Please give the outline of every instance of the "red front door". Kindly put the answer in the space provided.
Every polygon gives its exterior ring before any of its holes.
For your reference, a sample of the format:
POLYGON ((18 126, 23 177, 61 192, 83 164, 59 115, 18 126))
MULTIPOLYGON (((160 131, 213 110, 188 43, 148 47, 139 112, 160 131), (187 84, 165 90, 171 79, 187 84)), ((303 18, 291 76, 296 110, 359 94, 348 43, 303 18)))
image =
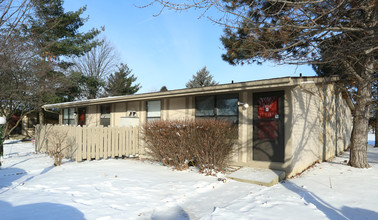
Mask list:
POLYGON ((78 108, 78 125, 82 126, 86 124, 86 108, 78 108))
POLYGON ((253 160, 263 161, 280 162, 284 162, 284 128, 283 130, 284 121, 283 100, 284 94, 283 90, 278 92, 258 93, 254 93, 253 96, 254 113, 253 116, 253 160))

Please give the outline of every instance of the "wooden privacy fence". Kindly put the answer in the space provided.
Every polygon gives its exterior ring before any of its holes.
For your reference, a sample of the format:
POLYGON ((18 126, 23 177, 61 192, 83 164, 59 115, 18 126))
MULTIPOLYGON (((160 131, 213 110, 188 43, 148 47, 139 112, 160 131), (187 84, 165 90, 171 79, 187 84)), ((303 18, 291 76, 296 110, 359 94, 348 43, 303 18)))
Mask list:
POLYGON ((36 152, 49 153, 53 150, 60 149, 66 158, 70 158, 79 162, 83 160, 96 160, 108 158, 123 157, 134 157, 141 154, 141 149, 139 146, 139 127, 106 127, 98 126, 96 127, 56 125, 37 125, 36 127, 35 142, 36 152))

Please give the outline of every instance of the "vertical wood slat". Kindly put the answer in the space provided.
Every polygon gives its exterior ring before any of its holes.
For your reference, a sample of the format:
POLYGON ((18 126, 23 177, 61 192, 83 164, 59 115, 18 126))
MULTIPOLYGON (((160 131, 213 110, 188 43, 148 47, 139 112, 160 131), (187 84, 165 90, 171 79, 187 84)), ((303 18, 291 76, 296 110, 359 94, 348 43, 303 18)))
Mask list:
POLYGON ((107 130, 108 130, 106 127, 102 129, 103 146, 103 155, 104 159, 108 157, 108 141, 107 130))
POLYGON ((130 137, 129 132, 129 128, 124 127, 125 141, 125 156, 129 156, 130 154, 130 146, 129 141, 130 137))
POLYGON ((92 144, 91 159, 96 159, 96 142, 97 144, 96 132, 97 128, 95 127, 92 128, 92 133, 91 138, 92 144))
POLYGON ((141 147, 140 138, 140 129, 139 127, 135 127, 136 134, 135 132, 136 146, 137 151, 136 153, 141 154, 145 153, 143 152, 144 148, 141 147))
POLYGON ((108 152, 108 156, 106 157, 112 157, 112 143, 111 138, 112 140, 112 135, 110 134, 112 134, 110 129, 108 127, 107 130, 108 142, 107 146, 108 152))
POLYGON ((131 155, 135 155, 133 148, 133 139, 132 141, 133 133, 133 127, 129 127, 128 130, 128 150, 129 148, 128 156, 131 155))
POLYGON ((132 131, 133 133, 132 127, 131 127, 127 129, 127 133, 128 137, 127 139, 128 151, 127 156, 134 155, 133 151, 132 138, 132 134, 133 136, 132 131))
POLYGON ((102 158, 115 157, 120 157, 124 156, 128 157, 132 155, 141 154, 141 150, 139 146, 139 127, 119 127, 105 128, 101 126, 95 127, 89 127, 85 126, 81 127, 56 125, 38 125, 36 128, 36 149, 40 149, 41 152, 48 152, 49 145, 51 145, 53 138, 51 134, 59 132, 64 132, 68 135, 64 144, 70 144, 72 148, 65 151, 66 155, 70 155, 72 159, 76 159, 77 162, 87 159, 88 160, 94 159, 98 160, 102 158))
POLYGON ((115 135, 115 129, 113 126, 111 129, 111 141, 112 139, 111 144, 111 157, 114 158, 115 158, 115 138, 116 140, 115 135))
POLYGON ((115 136, 114 134, 115 139, 114 140, 115 156, 120 156, 118 155, 119 153, 119 131, 117 127, 112 128, 114 129, 114 132, 115 136))
POLYGON ((104 154, 104 130, 102 126, 100 126, 99 129, 99 157, 102 158, 106 158, 104 154))
POLYGON ((133 137, 134 149, 134 154, 140 154, 141 152, 140 153, 139 138, 139 127, 133 127, 134 133, 133 137))
POLYGON ((100 135, 99 135, 101 127, 100 129, 100 127, 96 127, 95 130, 95 134, 94 132, 95 137, 94 138, 96 142, 95 145, 95 156, 96 154, 95 159, 98 160, 99 160, 100 156, 100 135))
POLYGON ((81 127, 76 127, 76 132, 75 130, 76 136, 75 144, 76 150, 76 160, 77 162, 81 162, 82 160, 82 145, 83 141, 82 137, 83 133, 83 128, 81 127))
POLYGON ((125 155, 125 138, 124 127, 121 127, 119 130, 119 152, 118 156, 123 157, 121 156, 125 155))
POLYGON ((83 128, 83 132, 82 139, 83 140, 82 147, 82 159, 87 159, 87 126, 85 125, 81 128, 83 128))
POLYGON ((132 138, 133 146, 133 153, 134 155, 137 154, 138 142, 137 143, 138 135, 137 130, 138 132, 138 127, 134 127, 132 128, 133 132, 132 138))
POLYGON ((87 132, 87 160, 91 160, 91 156, 92 144, 91 127, 88 127, 87 132))
POLYGON ((128 156, 128 142, 127 144, 128 137, 127 133, 128 127, 122 127, 123 129, 123 131, 122 131, 124 135, 123 140, 124 144, 123 142, 123 154, 124 156, 128 156))
POLYGON ((125 127, 122 127, 123 141, 122 148, 123 146, 122 151, 122 155, 124 156, 128 156, 128 150, 127 139, 128 141, 127 130, 129 128, 125 127))

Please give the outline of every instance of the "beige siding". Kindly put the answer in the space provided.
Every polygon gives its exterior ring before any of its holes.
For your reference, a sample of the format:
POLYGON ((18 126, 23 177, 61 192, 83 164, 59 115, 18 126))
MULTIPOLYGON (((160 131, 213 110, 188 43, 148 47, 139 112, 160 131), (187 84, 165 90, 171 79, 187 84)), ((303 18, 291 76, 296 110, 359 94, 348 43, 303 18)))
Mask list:
POLYGON ((126 116, 127 106, 126 108, 127 104, 128 103, 125 102, 121 103, 116 103, 111 107, 115 107, 112 109, 114 109, 111 114, 111 122, 112 120, 111 126, 119 127, 120 125, 120 118, 122 117, 126 117, 127 115, 126 116))
POLYGON ((352 127, 352 117, 351 112, 346 102, 342 97, 341 93, 336 90, 333 84, 322 83, 321 85, 309 84, 297 87, 292 91, 293 97, 293 121, 291 139, 293 148, 292 157, 292 164, 288 171, 287 175, 291 176, 302 171, 315 162, 328 160, 341 153, 349 147, 352 127))
POLYGON ((99 121, 100 117, 99 109, 97 105, 92 105, 94 106, 89 106, 87 107, 86 120, 86 125, 89 126, 95 126, 99 125, 99 121))
POLYGON ((248 92, 240 92, 239 95, 239 101, 244 103, 248 103, 249 107, 247 108, 242 107, 244 106, 239 106, 239 119, 238 117, 239 125, 238 124, 239 132, 239 139, 238 154, 237 156, 238 162, 247 162, 248 158, 248 133, 249 131, 248 126, 250 122, 249 118, 248 117, 248 110, 252 108, 252 104, 250 100, 248 98, 248 92))
POLYGON ((172 120, 182 119, 186 119, 190 118, 186 115, 186 98, 184 97, 180 97, 182 98, 173 98, 169 99, 168 104, 169 104, 168 109, 167 111, 168 115, 167 119, 172 120))
POLYGON ((193 96, 188 96, 190 97, 186 97, 186 114, 189 120, 190 119, 195 119, 195 100, 193 96))

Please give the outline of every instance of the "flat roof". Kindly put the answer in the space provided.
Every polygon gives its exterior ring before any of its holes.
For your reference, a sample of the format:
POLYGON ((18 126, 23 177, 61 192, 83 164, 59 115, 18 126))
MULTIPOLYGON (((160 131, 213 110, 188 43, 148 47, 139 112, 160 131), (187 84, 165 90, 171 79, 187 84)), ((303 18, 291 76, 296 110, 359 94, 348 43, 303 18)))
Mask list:
MULTIPOLYGON (((99 104, 117 103, 118 102, 133 101, 148 100, 166 98, 186 96, 225 93, 241 91, 248 90, 270 88, 278 88, 285 87, 296 86, 302 83, 319 83, 323 82, 325 78, 321 77, 313 76, 315 77, 287 77, 267 79, 243 82, 224 84, 212 86, 196 88, 188 88, 158 92, 145 93, 129 95, 115 96, 93 99, 84 100, 52 104, 48 104, 41 106, 45 109, 73 107, 85 106, 99 104)), ((339 77, 327 77, 327 81, 331 82, 336 81, 339 77)))

